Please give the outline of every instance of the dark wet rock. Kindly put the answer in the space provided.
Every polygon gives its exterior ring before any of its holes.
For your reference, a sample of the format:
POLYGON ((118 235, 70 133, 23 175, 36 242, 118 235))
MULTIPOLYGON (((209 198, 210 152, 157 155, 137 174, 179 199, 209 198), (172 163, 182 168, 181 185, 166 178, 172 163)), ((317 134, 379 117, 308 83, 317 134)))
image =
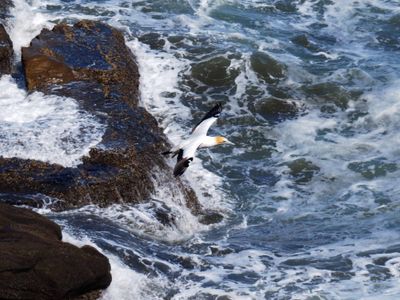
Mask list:
POLYGON ((311 51, 320 51, 320 50, 316 44, 311 42, 306 34, 299 34, 301 35, 297 35, 292 38, 291 39, 292 43, 296 45, 307 49, 311 51))
POLYGON ((383 256, 385 257, 380 257, 373 260, 374 264, 382 266, 383 266, 387 263, 386 262, 393 258, 389 257, 383 256))
POLYGON ((352 272, 348 272, 334 271, 335 272, 331 272, 331 274, 333 281, 337 281, 348 280, 352 278, 352 277, 356 274, 352 272))
POLYGON ((44 217, 27 209, 15 207, 0 203, 0 257, 0 291, 1 299, 41 299, 45 300, 60 299, 95 299, 89 295, 99 295, 99 292, 92 291, 106 288, 111 283, 110 265, 107 258, 90 246, 77 247, 61 241, 61 231, 58 225, 44 217))
POLYGON ((348 168, 353 171, 360 174, 367 179, 373 179, 379 177, 385 176, 389 173, 395 172, 398 169, 397 164, 385 161, 382 157, 381 159, 375 159, 368 161, 359 162, 355 162, 349 163, 348 168))
POLYGON ((359 91, 347 91, 342 87, 335 83, 331 82, 325 82, 303 87, 303 89, 306 93, 308 98, 312 99, 317 103, 321 105, 321 111, 326 112, 334 112, 338 109, 344 110, 348 108, 348 104, 350 100, 357 100, 360 95, 359 91))
POLYGON ((12 70, 13 52, 13 45, 11 40, 3 25, 1 23, 0 25, 0 76, 4 74, 10 74, 12 70))
POLYGON ((138 38, 140 42, 144 43, 150 46, 151 49, 161 49, 163 48, 165 44, 165 40, 157 33, 147 33, 142 35, 138 38))
POLYGON ((29 92, 37 90, 47 94, 55 94, 76 99, 81 108, 93 114, 106 128, 101 143, 83 158, 82 164, 75 168, 66 168, 62 166, 38 161, 14 158, 0 158, 0 193, 40 194, 61 199, 52 208, 63 209, 91 204, 105 206, 114 203, 136 203, 147 201, 157 187, 155 183, 161 178, 167 178, 171 189, 182 192, 186 199, 187 205, 195 213, 201 208, 193 191, 172 176, 172 171, 160 153, 169 148, 167 140, 156 120, 143 108, 138 106, 138 95, 139 75, 134 56, 126 46, 121 32, 101 22, 89 21, 81 21, 73 26, 62 24, 57 25, 51 30, 44 29, 39 36, 32 40, 30 46, 22 49, 22 58, 29 92))
POLYGON ((181 45, 185 38, 185 36, 182 36, 178 35, 176 36, 168 36, 168 41, 173 44, 180 45, 181 45))
POLYGON ((263 52, 254 52, 251 57, 251 65, 253 69, 261 79, 265 80, 268 83, 276 83, 281 79, 285 77, 285 71, 286 67, 282 64, 273 58, 269 55, 263 52))
POLYGON ((293 101, 279 99, 274 97, 272 97, 265 99, 261 100, 255 103, 254 108, 255 112, 266 120, 271 123, 276 123, 283 120, 293 118, 297 116, 300 111, 300 107, 293 101))
POLYGON ((287 266, 297 267, 302 266, 313 267, 318 269, 335 271, 338 272, 348 272, 352 270, 353 266, 352 261, 348 258, 341 256, 343 255, 339 255, 333 257, 321 259, 313 258, 307 258, 289 259, 281 263, 287 266))
POLYGON ((389 279, 393 276, 388 268, 382 266, 371 264, 367 264, 366 267, 369 273, 369 278, 373 281, 381 281, 389 279))
POLYGON ((221 248, 217 246, 210 246, 211 254, 214 256, 224 256, 229 254, 234 253, 234 250, 230 248, 221 248))
POLYGON ((300 34, 302 35, 298 35, 292 38, 291 41, 295 44, 301 46, 305 48, 310 48, 311 44, 306 35, 304 34, 300 34))
POLYGON ((309 161, 303 158, 300 158, 288 163, 287 164, 290 170, 290 175, 294 178, 296 183, 299 184, 305 184, 311 181, 314 175, 320 171, 320 168, 309 161))
POLYGON ((238 74, 238 70, 234 69, 229 69, 230 63, 231 63, 229 59, 221 56, 215 57, 209 60, 192 65, 192 76, 200 81, 205 84, 212 86, 224 86, 233 84, 234 81, 238 74))
POLYGON ((369 257, 378 254, 385 254, 400 253, 400 244, 395 244, 385 248, 381 248, 364 251, 357 253, 357 256, 362 257, 369 257))
POLYGON ((218 223, 222 221, 223 219, 223 215, 218 212, 210 210, 204 210, 206 211, 202 211, 199 216, 199 222, 205 225, 209 225, 218 223))
POLYGON ((283 12, 288 13, 295 13, 297 10, 297 8, 294 2, 290 0, 280 0, 282 1, 277 1, 275 4, 276 9, 283 12))

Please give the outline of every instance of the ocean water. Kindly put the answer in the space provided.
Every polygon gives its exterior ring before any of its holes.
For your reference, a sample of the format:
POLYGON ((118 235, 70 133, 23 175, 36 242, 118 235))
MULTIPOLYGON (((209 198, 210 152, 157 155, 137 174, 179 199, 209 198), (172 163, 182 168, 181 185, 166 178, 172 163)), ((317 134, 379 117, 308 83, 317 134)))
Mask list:
MULTIPOLYGON (((210 131, 227 137, 237 145, 201 150, 184 177, 193 187, 203 205, 221 212, 225 217, 222 223, 210 226, 201 225, 183 205, 181 197, 168 193, 168 178, 157 178, 158 191, 148 203, 135 206, 116 205, 103 209, 93 206, 61 213, 39 210, 61 224, 65 232, 64 240, 79 245, 91 243, 110 258, 113 281, 101 298, 105 300, 141 299, 400 299, 400 169, 400 55, 400 3, 396 0, 214 0, 41 0, 17 0, 7 27, 16 48, 16 61, 20 61, 18 48, 25 45, 43 29, 63 21, 71 23, 83 18, 104 21, 124 31, 127 44, 136 56, 141 74, 141 104, 156 117, 173 144, 185 137, 205 112, 217 102, 224 103, 224 113, 210 131), (170 211, 178 221, 172 226, 163 225, 153 216, 154 209, 160 206, 170 211)), ((15 79, 5 76, 0 79, 0 124, 1 128, 0 155, 41 159, 68 165, 79 164, 81 157, 99 142, 104 129, 94 116, 79 110, 74 99, 62 99, 37 93, 28 96, 15 79), (68 115, 68 122, 60 122, 59 115, 68 115), (22 144, 29 140, 29 148, 22 144)))

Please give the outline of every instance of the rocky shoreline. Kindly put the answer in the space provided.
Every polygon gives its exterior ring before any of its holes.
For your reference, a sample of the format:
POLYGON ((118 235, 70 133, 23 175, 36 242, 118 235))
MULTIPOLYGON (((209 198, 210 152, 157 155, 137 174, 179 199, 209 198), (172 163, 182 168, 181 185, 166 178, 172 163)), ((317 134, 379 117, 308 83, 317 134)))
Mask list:
MULTIPOLYGON (((139 73, 135 58, 126 45, 122 33, 109 25, 94 21, 82 20, 74 25, 58 24, 51 30, 44 29, 28 46, 22 49, 22 67, 28 92, 39 91, 45 94, 74 98, 82 109, 96 116, 106 128, 102 140, 77 167, 66 167, 56 164, 28 159, 0 157, 0 253, 4 259, 0 264, 0 277, 8 278, 0 281, 0 292, 2 299, 74 299, 82 294, 85 299, 95 299, 101 294, 95 290, 106 288, 111 282, 110 265, 106 257, 90 246, 79 248, 61 241, 61 229, 57 224, 29 210, 12 206, 21 204, 39 207, 41 203, 34 200, 31 195, 40 195, 58 199, 49 207, 54 210, 63 210, 94 204, 104 207, 116 203, 139 203, 148 201, 157 188, 158 178, 168 178, 173 194, 183 195, 188 208, 205 223, 219 222, 221 215, 203 211, 193 190, 172 176, 171 168, 160 154, 169 147, 167 139, 154 117, 139 105, 139 73)), ((2 25, 0 25, 0 75, 12 73, 13 51, 11 41, 2 25)), ((2 19, 7 10, 2 6, 2 19)), ((166 216, 160 216, 165 220, 174 220, 166 216)))
POLYGON ((1 299, 39 299, 43 300, 64 299, 73 299, 79 296, 89 293, 88 298, 94 300, 92 291, 106 288, 111 282, 110 265, 107 258, 91 246, 77 247, 61 241, 62 237, 61 228, 56 224, 43 216, 24 208, 15 207, 0 203, 0 257, 0 291, 1 299))

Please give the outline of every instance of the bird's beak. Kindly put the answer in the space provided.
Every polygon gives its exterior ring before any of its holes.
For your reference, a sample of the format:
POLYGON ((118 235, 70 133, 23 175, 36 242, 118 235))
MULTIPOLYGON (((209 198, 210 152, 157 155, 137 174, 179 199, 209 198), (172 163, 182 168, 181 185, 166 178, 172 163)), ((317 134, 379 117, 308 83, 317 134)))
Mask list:
POLYGON ((225 141, 226 144, 235 145, 234 143, 228 140, 225 141))

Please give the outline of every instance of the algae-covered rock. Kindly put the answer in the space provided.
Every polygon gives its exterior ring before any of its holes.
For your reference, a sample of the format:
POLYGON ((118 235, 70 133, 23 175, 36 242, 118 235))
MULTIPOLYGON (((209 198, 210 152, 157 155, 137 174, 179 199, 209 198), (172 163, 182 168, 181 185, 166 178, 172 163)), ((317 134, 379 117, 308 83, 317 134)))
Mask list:
POLYGON ((205 84, 212 86, 222 86, 229 85, 233 84, 235 79, 238 74, 238 71, 234 69, 228 69, 231 63, 229 59, 221 56, 219 56, 197 64, 192 65, 192 76, 200 81, 205 84))
POLYGON ((349 101, 357 99, 361 93, 354 91, 348 91, 339 85, 335 83, 331 82, 325 82, 306 86, 302 89, 306 92, 307 96, 311 98, 321 105, 321 111, 330 111, 333 109, 338 108, 344 111, 348 106, 349 101))
POLYGON ((255 112, 261 116, 266 120, 272 123, 275 123, 286 119, 290 119, 296 117, 300 110, 299 106, 293 101, 284 100, 272 97, 265 99, 261 100, 255 103, 254 108, 255 112))
POLYGON ((261 79, 265 80, 268 83, 275 83, 284 78, 285 76, 285 71, 286 67, 282 64, 273 58, 269 55, 263 52, 254 52, 251 57, 251 65, 253 69, 261 79))
POLYGON ((294 178, 296 183, 299 184, 305 184, 311 181, 314 175, 320 171, 320 168, 316 165, 309 161, 303 158, 300 158, 295 160, 288 163, 287 164, 290 170, 290 175, 294 178))
POLYGON ((367 161, 353 162, 348 164, 348 169, 352 170, 352 171, 360 174, 367 179, 372 179, 385 176, 389 173, 395 172, 398 168, 395 163, 388 162, 381 158, 377 158, 379 159, 374 159, 367 161))

